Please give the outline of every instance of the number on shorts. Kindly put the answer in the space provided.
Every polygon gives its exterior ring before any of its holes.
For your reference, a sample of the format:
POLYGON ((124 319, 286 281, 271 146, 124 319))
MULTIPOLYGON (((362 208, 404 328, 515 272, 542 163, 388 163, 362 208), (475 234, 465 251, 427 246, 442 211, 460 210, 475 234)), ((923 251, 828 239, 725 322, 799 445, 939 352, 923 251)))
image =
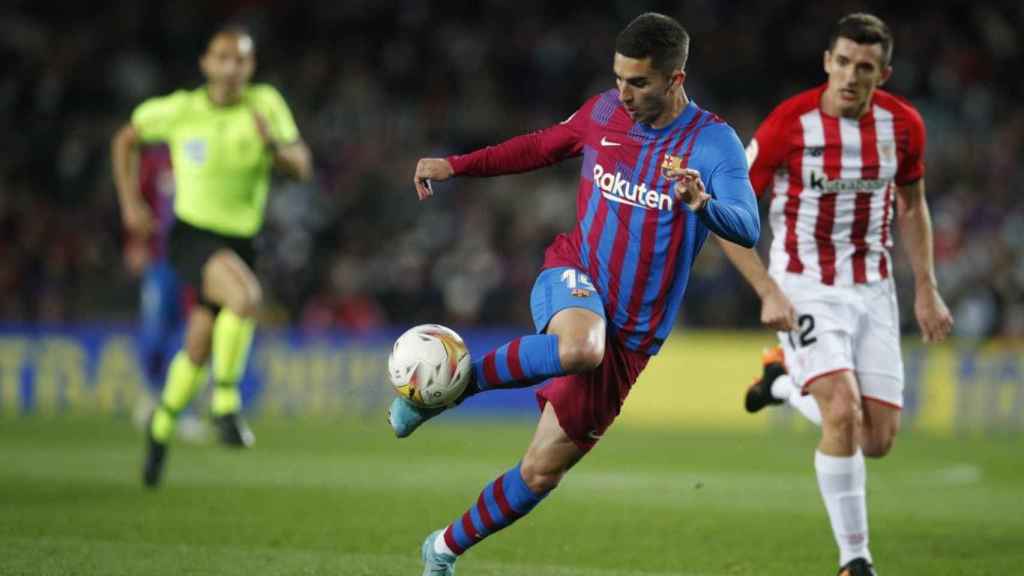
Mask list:
POLYGON ((562 274, 560 280, 571 290, 581 289, 593 292, 597 290, 587 275, 574 269, 567 269, 562 274))
MULTIPOLYGON (((815 322, 813 316, 806 314, 798 316, 799 332, 799 343, 801 347, 805 347, 816 342, 818 338, 810 336, 815 326, 815 322)), ((791 347, 796 348, 796 342, 791 331, 788 336, 791 347)))

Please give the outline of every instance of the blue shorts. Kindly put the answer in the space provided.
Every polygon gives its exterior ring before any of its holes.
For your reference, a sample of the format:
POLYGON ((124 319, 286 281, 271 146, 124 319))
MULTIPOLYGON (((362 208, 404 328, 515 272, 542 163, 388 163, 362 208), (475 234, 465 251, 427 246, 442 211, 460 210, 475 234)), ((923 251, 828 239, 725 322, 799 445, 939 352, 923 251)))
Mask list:
MULTIPOLYGON (((551 403, 560 426, 581 451, 588 452, 618 415, 625 399, 649 358, 646 354, 627 349, 619 338, 607 331, 604 360, 597 368, 583 373, 564 375, 549 380, 535 392, 539 407, 543 411, 545 404, 551 403)), ((592 311, 606 321, 606 316, 601 298, 587 275, 571 267, 547 268, 538 276, 531 295, 531 309, 537 332, 543 333, 554 315, 567 308, 583 308, 592 311)))
POLYGON ((538 276, 531 293, 531 312, 537 333, 544 333, 553 316, 566 308, 583 308, 592 311, 603 319, 606 319, 603 303, 589 277, 581 271, 568 267, 557 267, 543 270, 538 276))
POLYGON ((180 289, 175 272, 165 260, 159 260, 147 266, 142 279, 140 302, 140 308, 143 340, 158 345, 163 344, 161 341, 182 325, 182 313, 180 303, 180 289))

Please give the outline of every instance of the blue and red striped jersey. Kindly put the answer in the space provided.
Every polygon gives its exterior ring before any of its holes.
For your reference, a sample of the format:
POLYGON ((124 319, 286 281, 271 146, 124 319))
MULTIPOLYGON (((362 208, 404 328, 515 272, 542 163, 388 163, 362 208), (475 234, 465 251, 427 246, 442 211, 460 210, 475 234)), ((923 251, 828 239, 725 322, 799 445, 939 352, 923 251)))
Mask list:
POLYGON ((138 179, 139 191, 149 208, 156 222, 156 226, 148 238, 132 238, 131 241, 146 242, 149 260, 160 260, 166 257, 167 245, 170 229, 175 220, 173 209, 175 183, 169 148, 163 144, 144 146, 140 152, 138 167, 138 179))
POLYGON ((588 273, 603 301, 611 328, 630 349, 653 355, 658 351, 672 328, 686 288, 689 271, 710 230, 731 241, 750 247, 757 242, 760 230, 755 196, 750 183, 744 149, 734 131, 719 117, 690 102, 674 121, 659 129, 632 120, 613 89, 593 97, 562 123, 463 155, 448 157, 456 175, 487 176, 524 172, 578 156, 583 157, 577 200, 577 223, 571 233, 558 235, 546 251, 545 267, 570 266, 588 273), (661 166, 667 154, 680 159, 683 166, 698 170, 713 201, 694 213, 674 197, 673 184, 663 176, 661 166))

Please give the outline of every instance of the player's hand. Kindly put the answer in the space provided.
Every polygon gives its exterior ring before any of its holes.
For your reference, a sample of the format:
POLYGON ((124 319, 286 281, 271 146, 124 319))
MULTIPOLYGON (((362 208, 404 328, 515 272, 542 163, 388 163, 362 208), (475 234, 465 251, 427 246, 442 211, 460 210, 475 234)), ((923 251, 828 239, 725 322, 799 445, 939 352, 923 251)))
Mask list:
POLYGON ((665 170, 665 178, 675 182, 674 193, 677 200, 684 203, 691 211, 697 211, 705 207, 711 197, 706 191, 700 174, 697 170, 690 168, 685 168, 680 171, 665 170))
POLYGON ((777 331, 784 331, 788 332, 794 330, 797 326, 795 309, 791 302, 777 286, 775 286, 762 297, 762 301, 761 320, 762 324, 777 331))
POLYGON ((126 241, 123 254, 124 262, 126 267, 133 277, 141 277, 150 261, 149 247, 147 242, 135 236, 131 236, 126 241))
POLYGON ((156 223, 151 211, 144 201, 133 201, 125 204, 122 208, 122 220, 125 227, 130 233, 141 238, 148 238, 151 233, 155 230, 156 223))
POLYGON ((423 158, 418 161, 415 172, 414 183, 419 200, 424 200, 433 195, 431 181, 442 181, 452 177, 454 171, 448 160, 441 158, 423 158))
POLYGON ((917 290, 915 297, 915 314, 922 333, 923 342, 930 343, 942 342, 949 334, 953 325, 953 317, 935 286, 917 290))

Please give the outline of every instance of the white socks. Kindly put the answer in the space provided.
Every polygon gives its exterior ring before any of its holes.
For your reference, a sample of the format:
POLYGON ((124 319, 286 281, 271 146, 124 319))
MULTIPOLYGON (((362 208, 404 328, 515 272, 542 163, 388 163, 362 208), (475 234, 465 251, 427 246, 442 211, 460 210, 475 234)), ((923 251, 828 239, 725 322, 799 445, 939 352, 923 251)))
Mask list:
POLYGON ((443 531, 434 539, 433 546, 435 553, 441 554, 445 554, 451 556, 457 556, 450 549, 447 544, 444 537, 444 533, 443 531))
POLYGON ((868 547, 868 528, 865 487, 866 483, 864 458, 859 448, 854 455, 845 457, 825 455, 819 451, 815 451, 815 467, 820 491, 826 507, 834 536, 840 551, 839 565, 841 566, 858 557, 864 557, 870 564, 872 560, 868 547))
MULTIPOLYGON (((852 456, 830 456, 816 450, 814 463, 820 491, 828 513, 834 536, 840 551, 839 565, 842 566, 856 558, 863 557, 870 563, 872 559, 868 546, 868 528, 866 498, 866 472, 863 454, 859 448, 852 456)), ((770 388, 773 397, 787 402, 814 424, 821 426, 822 418, 817 401, 810 395, 804 395, 787 374, 775 379, 770 388)))
POLYGON ((787 400, 793 395, 799 393, 790 376, 784 373, 776 378, 771 384, 770 389, 770 393, 772 397, 778 400, 787 400))
POLYGON ((770 387, 771 394, 774 398, 787 401, 793 407, 809 420, 816 425, 821 426, 822 420, 820 409, 816 400, 810 395, 803 395, 800 390, 793 382, 789 375, 785 374, 776 378, 770 387))

